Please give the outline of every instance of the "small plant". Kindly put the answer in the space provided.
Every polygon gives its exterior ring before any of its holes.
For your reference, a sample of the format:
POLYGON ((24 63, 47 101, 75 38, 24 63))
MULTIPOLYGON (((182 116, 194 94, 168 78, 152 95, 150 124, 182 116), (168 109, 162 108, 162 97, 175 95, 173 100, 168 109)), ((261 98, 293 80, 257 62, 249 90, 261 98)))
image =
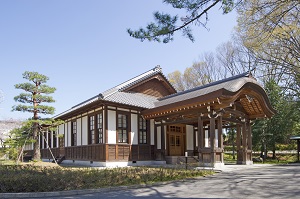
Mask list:
POLYGON ((204 176, 213 174, 213 171, 191 170, 168 168, 131 167, 129 168, 100 169, 94 168, 74 168, 52 167, 39 167, 32 165, 27 165, 19 166, 15 165, 5 166, 0 166, 0 192, 36 192, 59 191, 67 190, 88 189, 115 186, 142 184, 150 184, 155 182, 164 181, 177 180, 200 176, 204 176))

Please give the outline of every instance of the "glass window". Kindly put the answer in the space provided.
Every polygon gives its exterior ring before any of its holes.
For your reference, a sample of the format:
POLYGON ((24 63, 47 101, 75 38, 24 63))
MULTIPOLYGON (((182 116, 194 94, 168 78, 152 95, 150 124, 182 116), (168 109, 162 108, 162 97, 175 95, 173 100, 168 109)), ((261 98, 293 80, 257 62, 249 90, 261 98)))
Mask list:
POLYGON ((89 119, 89 144, 94 144, 95 142, 95 116, 90 116, 89 119))
POLYGON ((118 142, 121 143, 128 143, 128 135, 127 120, 128 120, 127 115, 123 114, 118 114, 117 123, 118 142))
POLYGON ((77 146, 77 123, 78 122, 75 121, 71 122, 71 146, 77 146))
POLYGON ((53 148, 56 148, 57 146, 57 132, 53 131, 52 133, 53 137, 53 148))
POLYGON ((97 143, 103 143, 103 117, 102 113, 98 113, 100 114, 97 114, 97 136, 98 134, 97 139, 97 143))
POLYGON ((147 121, 143 118, 140 115, 139 120, 139 143, 142 144, 147 144, 147 121))

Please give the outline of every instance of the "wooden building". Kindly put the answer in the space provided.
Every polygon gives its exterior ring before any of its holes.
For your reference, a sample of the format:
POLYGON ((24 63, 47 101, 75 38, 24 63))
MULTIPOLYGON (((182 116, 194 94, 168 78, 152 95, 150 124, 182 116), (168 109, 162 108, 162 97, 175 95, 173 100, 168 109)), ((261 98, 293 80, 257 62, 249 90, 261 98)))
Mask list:
POLYGON ((144 73, 87 100, 54 117, 62 120, 66 123, 59 126, 56 132, 45 133, 41 143, 42 159, 54 159, 47 147, 48 143, 54 156, 64 157, 64 163, 73 164, 79 164, 91 166, 119 166, 176 163, 179 157, 183 157, 186 153, 199 161, 199 165, 218 167, 224 165, 223 154, 224 154, 222 133, 224 128, 233 127, 237 129, 237 163, 244 164, 252 164, 252 154, 251 121, 259 118, 270 117, 275 113, 264 90, 249 72, 182 92, 177 92, 163 74, 159 66, 144 73))

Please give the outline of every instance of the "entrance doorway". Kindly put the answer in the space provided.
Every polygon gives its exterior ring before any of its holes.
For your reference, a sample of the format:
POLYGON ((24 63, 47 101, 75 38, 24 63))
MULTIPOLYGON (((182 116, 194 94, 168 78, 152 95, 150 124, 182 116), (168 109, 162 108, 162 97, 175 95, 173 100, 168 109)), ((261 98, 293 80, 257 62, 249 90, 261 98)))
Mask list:
POLYGON ((183 156, 184 154, 186 134, 185 133, 185 127, 182 125, 170 125, 168 126, 167 127, 167 134, 168 140, 167 138, 168 154, 170 156, 183 156))

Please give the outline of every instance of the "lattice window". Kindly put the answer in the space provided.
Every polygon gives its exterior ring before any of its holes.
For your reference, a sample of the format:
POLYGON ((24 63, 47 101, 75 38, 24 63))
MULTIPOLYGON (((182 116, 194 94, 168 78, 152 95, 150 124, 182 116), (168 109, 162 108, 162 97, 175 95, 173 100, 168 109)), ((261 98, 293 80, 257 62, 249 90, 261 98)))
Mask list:
POLYGON ((118 142, 121 143, 128 143, 128 126, 127 124, 128 120, 128 116, 125 114, 118 114, 117 123, 118 142))
POLYGON ((140 115, 139 120, 139 143, 142 144, 147 144, 147 121, 143 118, 140 115))

